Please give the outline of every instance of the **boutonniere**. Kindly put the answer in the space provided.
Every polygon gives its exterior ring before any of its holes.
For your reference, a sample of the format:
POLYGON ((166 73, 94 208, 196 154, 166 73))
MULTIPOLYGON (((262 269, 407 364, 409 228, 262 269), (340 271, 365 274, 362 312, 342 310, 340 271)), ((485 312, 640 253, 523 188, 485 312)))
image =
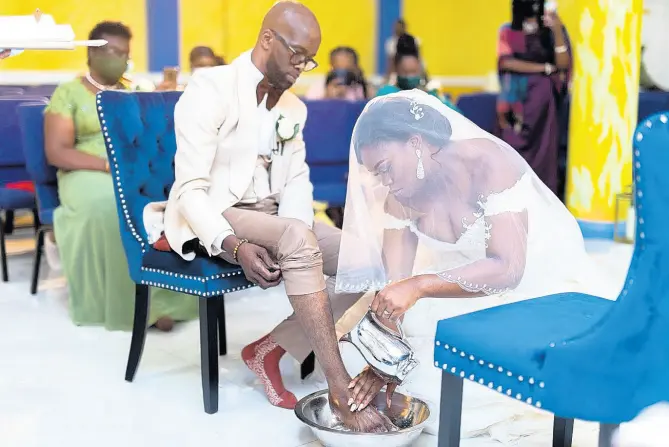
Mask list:
POLYGON ((299 123, 292 121, 284 115, 280 114, 276 124, 277 147, 272 151, 274 155, 283 155, 285 143, 295 138, 299 131, 299 123))

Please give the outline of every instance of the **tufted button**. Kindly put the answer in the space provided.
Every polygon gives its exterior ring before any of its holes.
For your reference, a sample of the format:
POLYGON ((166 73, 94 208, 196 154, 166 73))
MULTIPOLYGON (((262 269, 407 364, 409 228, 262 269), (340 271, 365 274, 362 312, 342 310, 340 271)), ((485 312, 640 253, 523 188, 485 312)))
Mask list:
POLYGON ((147 195, 145 194, 145 190, 144 186, 140 186, 139 189, 139 194, 143 196, 147 195))

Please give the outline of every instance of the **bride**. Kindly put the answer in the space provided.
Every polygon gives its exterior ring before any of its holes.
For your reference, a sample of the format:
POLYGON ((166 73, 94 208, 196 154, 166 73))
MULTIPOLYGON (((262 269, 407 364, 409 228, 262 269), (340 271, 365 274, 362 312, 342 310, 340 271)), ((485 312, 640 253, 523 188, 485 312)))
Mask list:
MULTIPOLYGON (((405 389, 407 393, 430 400, 438 399, 441 371, 432 366, 434 335, 439 320, 489 307, 559 292, 577 291, 615 298, 617 290, 602 290, 597 285, 577 222, 516 151, 424 92, 413 90, 378 98, 369 103, 357 121, 352 137, 348 188, 336 286, 340 292, 379 291, 354 306, 344 318, 356 322, 369 306, 380 318, 391 321, 403 319, 403 326, 422 364, 405 389)), ((497 424, 536 414, 531 408, 473 385, 465 391, 464 436, 478 436, 497 424)), ((365 369, 351 383, 355 408, 364 408, 386 383, 369 369, 365 369)), ((438 404, 432 403, 433 414, 438 411, 438 404)))

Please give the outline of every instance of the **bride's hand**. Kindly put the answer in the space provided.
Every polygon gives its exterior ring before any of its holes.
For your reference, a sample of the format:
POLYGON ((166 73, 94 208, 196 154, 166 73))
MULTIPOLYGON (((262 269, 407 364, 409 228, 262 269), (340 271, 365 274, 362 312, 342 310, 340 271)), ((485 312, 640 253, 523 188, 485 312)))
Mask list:
POLYGON ((415 278, 409 278, 398 282, 390 284, 377 293, 370 307, 373 312, 380 318, 396 321, 421 298, 420 288, 414 281, 415 278))
POLYGON ((387 385, 386 392, 386 405, 390 408, 392 396, 396 388, 395 383, 389 383, 384 379, 378 375, 367 365, 360 374, 353 379, 349 385, 349 389, 352 389, 351 396, 347 404, 351 407, 351 411, 360 411, 367 407, 378 394, 383 387, 387 385))

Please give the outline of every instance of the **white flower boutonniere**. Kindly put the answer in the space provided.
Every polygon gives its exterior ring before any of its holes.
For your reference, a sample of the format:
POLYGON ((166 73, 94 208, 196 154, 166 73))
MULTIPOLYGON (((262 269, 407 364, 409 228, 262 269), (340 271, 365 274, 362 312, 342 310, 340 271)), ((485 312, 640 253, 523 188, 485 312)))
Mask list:
POLYGON ((277 147, 272 151, 276 155, 278 154, 283 155, 284 146, 286 142, 291 140, 295 138, 299 131, 299 123, 292 122, 289 118, 282 114, 281 114, 278 119, 276 123, 277 147))

